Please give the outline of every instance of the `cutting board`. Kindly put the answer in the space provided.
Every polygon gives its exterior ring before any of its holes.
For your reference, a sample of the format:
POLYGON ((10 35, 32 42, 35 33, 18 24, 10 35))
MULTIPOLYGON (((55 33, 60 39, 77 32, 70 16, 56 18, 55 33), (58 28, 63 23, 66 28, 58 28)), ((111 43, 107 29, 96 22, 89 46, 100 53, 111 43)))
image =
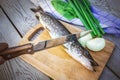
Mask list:
MULTIPOLYGON (((111 42, 107 40, 106 41, 106 45, 104 49, 102 51, 98 52, 94 52, 90 51, 90 53, 93 57, 95 60, 99 65, 100 66, 96 67, 95 66, 96 72, 93 72, 88 70, 66 53, 64 47, 61 45, 56 47, 41 51, 37 52, 34 54, 33 55, 27 54, 20 56, 21 58, 36 68, 41 71, 45 74, 49 76, 55 80, 98 80, 99 77, 105 66, 105 65, 110 57, 114 48, 114 44, 111 42)), ((43 30, 43 28, 41 24, 38 24, 29 31, 28 32, 23 38, 20 43, 20 45, 25 44, 30 42, 36 44, 40 41, 46 40, 51 38, 47 30, 45 29, 43 30), (42 31, 39 36, 38 34, 37 36, 34 40, 30 41, 29 41, 32 36, 36 34, 34 33, 38 33, 39 30, 42 30, 42 31)), ((71 32, 73 33, 83 31, 78 28, 72 25, 65 23, 61 23, 64 24, 67 29, 71 32)))

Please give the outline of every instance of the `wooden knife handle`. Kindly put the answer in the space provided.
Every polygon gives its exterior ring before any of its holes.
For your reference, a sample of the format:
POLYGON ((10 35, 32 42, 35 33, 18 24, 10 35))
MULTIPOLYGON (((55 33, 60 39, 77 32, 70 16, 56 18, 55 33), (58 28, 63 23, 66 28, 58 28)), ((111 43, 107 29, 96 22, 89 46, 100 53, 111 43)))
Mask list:
POLYGON ((4 51, 0 53, 0 57, 1 56, 6 60, 8 60, 14 58, 23 54, 32 54, 33 52, 33 46, 30 42, 29 44, 27 44, 15 47, 9 48, 4 51))

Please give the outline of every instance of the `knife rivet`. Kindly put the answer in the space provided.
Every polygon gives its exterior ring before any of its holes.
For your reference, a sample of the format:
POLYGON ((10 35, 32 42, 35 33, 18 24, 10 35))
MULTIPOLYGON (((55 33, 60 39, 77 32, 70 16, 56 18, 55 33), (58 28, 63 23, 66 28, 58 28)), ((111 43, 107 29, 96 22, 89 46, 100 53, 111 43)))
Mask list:
POLYGON ((6 56, 9 58, 12 56, 10 55, 6 56))
POLYGON ((29 49, 28 52, 31 52, 33 50, 29 49))

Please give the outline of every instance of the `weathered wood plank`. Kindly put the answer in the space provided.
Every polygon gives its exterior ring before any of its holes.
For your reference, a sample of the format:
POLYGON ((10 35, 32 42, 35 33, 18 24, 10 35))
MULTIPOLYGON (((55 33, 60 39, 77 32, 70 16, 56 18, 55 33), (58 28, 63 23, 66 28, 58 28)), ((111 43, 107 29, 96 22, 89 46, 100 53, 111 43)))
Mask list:
MULTIPOLYGON (((0 42, 6 42, 10 45, 8 46, 13 46, 17 45, 20 40, 21 39, 19 35, 14 28, 7 18, 4 14, 2 10, 0 8, 0 42)), ((8 79, 12 80, 13 79, 13 75, 11 75, 11 71, 9 71, 8 67, 6 66, 8 66, 6 62, 5 64, 0 66, 0 78, 3 78, 0 80, 8 80, 8 79)))
MULTIPOLYGON (((29 2, 28 4, 28 0, 3 0, 5 1, 0 0, 0 2, 4 10, 9 17, 10 19, 14 24, 18 30, 22 35, 23 36, 33 25, 37 24, 37 20, 35 18, 33 14, 30 10, 29 8, 34 6, 29 2), (27 7, 26 5, 27 3, 27 7)), ((39 71, 38 71, 26 63, 26 67, 24 68, 28 70, 24 72, 21 73, 27 73, 27 71, 31 73, 33 74, 31 75, 35 77, 33 78, 29 78, 33 80, 35 79, 48 80, 49 78, 39 71), (32 75, 37 73, 39 76, 35 75, 37 76, 32 75), (28 67, 31 69, 27 69, 28 67)), ((18 61, 18 59, 15 61, 20 62, 21 62, 20 58, 18 61)), ((13 71, 14 72, 16 71, 14 67, 15 66, 11 66, 14 68, 13 71)), ((17 68, 18 69, 19 69, 20 72, 21 70, 22 69, 17 68)), ((23 80, 24 78, 20 78, 23 80)), ((18 63, 17 63, 18 65, 20 64, 18 63)), ((24 67, 24 65, 21 66, 24 67)), ((22 77, 24 75, 20 76, 22 77)), ((25 62, 24 63, 25 65, 25 62)))
POLYGON ((120 40, 119 42, 120 38, 120 37, 117 37, 113 35, 108 34, 107 33, 104 37, 109 40, 113 42, 117 47, 118 45, 119 50, 120 48, 120 40))
POLYGON ((111 13, 115 14, 116 16, 120 18, 120 13, 119 15, 120 11, 120 4, 119 6, 120 0, 113 0, 115 1, 111 0, 106 0, 106 1, 109 5, 109 7, 111 11, 111 13))
POLYGON ((106 35, 105 38, 113 42, 116 46, 113 52, 113 54, 107 64, 108 67, 112 69, 112 72, 113 70, 116 74, 117 75, 120 77, 120 63, 119 65, 120 59, 120 38, 116 37, 112 35, 106 35))
POLYGON ((103 71, 101 76, 100 76, 99 80, 120 80, 120 79, 113 74, 106 66, 104 70, 105 71, 103 71))
POLYGON ((37 24, 36 18, 35 20, 33 13, 29 10, 29 8, 34 7, 29 1, 30 0, 3 0, 5 1, 1 0, 0 1, 0 3, 7 14, 10 18, 11 20, 15 25, 22 35, 24 35, 31 27, 32 26, 36 24, 37 24))
POLYGON ((13 80, 49 80, 49 78, 45 75, 30 65, 22 60, 21 58, 17 58, 12 60, 8 63, 9 66, 7 68, 12 71, 9 71, 13 74, 11 74, 13 77, 14 75, 13 80))
MULTIPOLYGON (((28 79, 35 80, 49 80, 49 78, 39 71, 34 68, 30 65, 25 62, 21 59, 20 58, 16 58, 11 60, 9 61, 8 61, 2 65, 0 65, 0 80, 24 80, 28 79)), ((20 40, 21 38, 15 29, 5 15, 1 9, 0 10, 0 41, 2 42, 6 42, 10 45, 8 46, 13 46, 17 45, 17 44, 20 40)))
POLYGON ((37 21, 33 14, 30 10, 31 7, 33 7, 32 3, 29 2, 28 4, 28 0, 0 0, 0 3, 2 7, 11 20, 19 31, 20 31, 20 32, 23 36, 30 28, 36 24, 37 24, 37 21))
POLYGON ((18 44, 18 43, 21 39, 19 35, 16 31, 12 25, 9 21, 10 20, 5 19, 7 18, 4 14, 0 8, 0 31, 1 35, 0 33, 1 37, 2 35, 6 36, 5 39, 5 40, 10 46, 14 46, 18 44))

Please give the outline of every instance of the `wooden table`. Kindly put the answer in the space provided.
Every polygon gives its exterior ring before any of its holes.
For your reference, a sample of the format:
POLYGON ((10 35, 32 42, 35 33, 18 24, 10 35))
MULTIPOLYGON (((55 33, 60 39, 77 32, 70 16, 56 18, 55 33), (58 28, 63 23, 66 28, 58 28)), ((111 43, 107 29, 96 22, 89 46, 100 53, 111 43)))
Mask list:
MULTIPOLYGON (((0 41, 5 42, 6 42, 10 45, 8 46, 14 46, 18 45, 18 43, 28 30, 30 30, 32 26, 36 25, 38 23, 34 16, 34 15, 30 10, 29 8, 34 7, 32 3, 28 0, 0 0, 0 41)), ((47 76, 30 65, 19 58, 16 58, 9 61, 8 61, 2 65, 0 65, 0 80, 50 80, 47 76)), ((120 63, 119 65, 120 59, 120 38, 118 38, 112 35, 107 35, 107 33, 104 37, 109 40, 116 44, 115 51, 114 49, 113 54, 107 64, 99 80, 120 80, 120 63)))

